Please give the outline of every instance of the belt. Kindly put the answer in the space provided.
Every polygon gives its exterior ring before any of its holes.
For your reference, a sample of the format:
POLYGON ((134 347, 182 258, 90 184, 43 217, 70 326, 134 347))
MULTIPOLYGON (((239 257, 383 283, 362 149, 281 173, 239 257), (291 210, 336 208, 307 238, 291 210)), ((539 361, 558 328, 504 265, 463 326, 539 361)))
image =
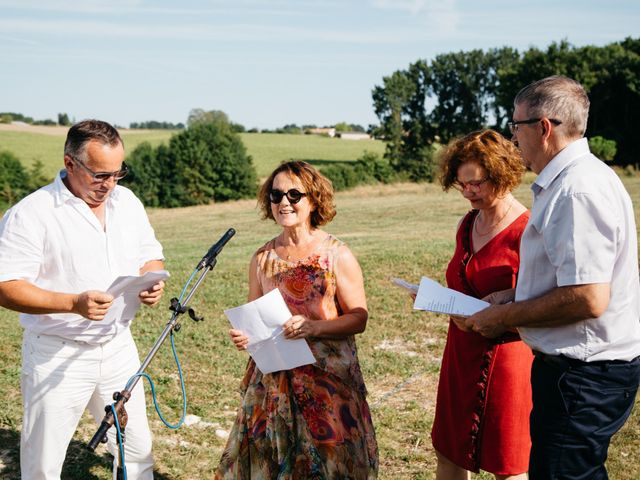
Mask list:
POLYGON ((609 368, 609 366, 613 365, 628 364, 639 360, 640 356, 637 357, 630 361, 622 360, 601 360, 588 362, 573 358, 568 357, 564 355, 551 355, 539 351, 533 350, 534 355, 545 363, 566 369, 591 366, 595 367, 599 367, 605 370, 609 368))

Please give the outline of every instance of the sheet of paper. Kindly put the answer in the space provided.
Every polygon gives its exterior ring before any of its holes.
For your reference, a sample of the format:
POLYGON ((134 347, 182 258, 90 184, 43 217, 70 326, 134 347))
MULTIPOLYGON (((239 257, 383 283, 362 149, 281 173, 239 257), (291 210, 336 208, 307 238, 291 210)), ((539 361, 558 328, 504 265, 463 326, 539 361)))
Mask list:
POLYGON ((249 339, 247 350, 252 357, 263 374, 271 373, 275 371, 286 370, 313 363, 316 361, 305 339, 284 339, 282 325, 292 316, 281 294, 277 288, 259 298, 246 304, 224 311, 233 327, 245 333, 249 339))
POLYGON ((414 309, 424 310, 439 313, 463 316, 469 316, 488 307, 490 303, 464 294, 448 288, 441 285, 437 282, 426 277, 422 277, 414 305, 414 309))
POLYGON ((143 276, 121 276, 115 279, 109 288, 108 286, 107 292, 114 296, 114 301, 102 322, 107 323, 111 323, 118 319, 128 320, 133 318, 141 304, 138 294, 150 288, 161 280, 166 280, 169 276, 169 272, 164 270, 146 272, 143 276))
POLYGON ((399 278, 391 278, 392 283, 393 283, 397 286, 406 290, 414 294, 417 294, 419 287, 418 285, 407 282, 406 281, 399 278))

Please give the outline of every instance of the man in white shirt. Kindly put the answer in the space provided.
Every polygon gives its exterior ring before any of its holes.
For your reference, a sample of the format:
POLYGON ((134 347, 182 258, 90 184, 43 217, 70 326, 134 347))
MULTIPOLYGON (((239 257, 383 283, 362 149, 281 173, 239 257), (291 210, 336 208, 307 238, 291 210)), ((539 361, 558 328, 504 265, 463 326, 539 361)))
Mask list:
POLYGON ((530 460, 530 479, 607 479, 605 462, 611 437, 624 423, 632 410, 640 376, 640 292, 635 218, 630 198, 621 181, 613 171, 590 153, 584 134, 588 117, 589 101, 582 85, 566 77, 554 76, 532 83, 520 91, 514 100, 515 109, 510 126, 514 141, 520 149, 525 163, 538 176, 532 186, 534 198, 530 219, 522 238, 519 280, 516 289, 495 294, 489 300, 494 305, 467 319, 466 325, 489 338, 515 327, 536 355, 532 369, 533 409, 531 416, 532 450, 530 460))
MULTIPOLYGON (((0 306, 21 312, 20 319, 24 332, 21 385, 24 413, 21 440, 21 475, 22 480, 59 479, 67 448, 84 410, 88 408, 98 423, 103 418, 105 405, 112 403, 112 393, 121 390, 139 367, 139 357, 129 329, 132 318, 119 317, 109 323, 103 320, 114 298, 105 291, 117 276, 134 275, 164 268, 162 248, 157 240, 141 203, 131 191, 116 184, 127 172, 122 141, 117 131, 108 123, 88 119, 71 127, 65 143, 64 168, 52 183, 26 197, 6 213, 0 225, 0 306)), ((128 479, 153 479, 153 465, 150 431, 147 420, 143 388, 141 381, 126 404, 129 420, 126 429, 125 455, 128 479)), ((160 282, 139 295, 141 302, 151 306, 159 303, 165 284, 160 282)), ((109 449, 114 455, 114 479, 118 461, 112 428, 109 434, 109 449)))

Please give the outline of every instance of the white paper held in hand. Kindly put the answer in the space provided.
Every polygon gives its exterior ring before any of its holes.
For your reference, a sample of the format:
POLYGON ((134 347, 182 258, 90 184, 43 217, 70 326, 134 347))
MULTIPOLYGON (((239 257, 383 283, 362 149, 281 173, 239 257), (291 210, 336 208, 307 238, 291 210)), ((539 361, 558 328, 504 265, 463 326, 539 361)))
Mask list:
POLYGON ((102 322, 109 323, 118 320, 129 320, 133 318, 141 304, 139 297, 139 293, 147 290, 160 281, 166 279, 171 275, 165 270, 158 270, 156 271, 150 271, 140 276, 121 276, 116 278, 112 284, 108 287, 107 292, 114 297, 113 303, 102 322))
POLYGON ((391 282, 395 285, 406 290, 410 292, 410 293, 417 294, 418 290, 418 285, 410 283, 402 279, 393 277, 392 279, 391 277, 391 282))
POLYGON ((275 289, 255 300, 246 304, 223 311, 234 328, 243 332, 249 339, 247 350, 262 373, 267 374, 275 371, 286 370, 309 364, 315 363, 316 360, 307 343, 304 339, 287 339, 283 337, 284 331, 282 325, 292 316, 279 290, 275 289))
POLYGON ((414 304, 414 309, 459 316, 469 316, 490 306, 488 302, 469 296, 441 285, 437 282, 427 277, 422 277, 414 304))

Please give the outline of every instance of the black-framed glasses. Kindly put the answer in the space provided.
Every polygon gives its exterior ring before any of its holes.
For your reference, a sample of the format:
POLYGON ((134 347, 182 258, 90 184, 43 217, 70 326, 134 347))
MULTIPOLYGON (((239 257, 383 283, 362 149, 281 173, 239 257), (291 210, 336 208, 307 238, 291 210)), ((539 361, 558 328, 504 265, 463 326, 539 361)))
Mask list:
MULTIPOLYGON (((510 121, 506 123, 512 135, 518 131, 518 125, 534 124, 541 121, 544 117, 538 118, 532 118, 524 120, 516 121, 510 121)), ((547 119, 552 123, 557 126, 562 124, 562 121, 555 119, 547 119)))
POLYGON ((116 181, 118 181, 125 177, 129 173, 129 169, 127 165, 123 162, 120 169, 118 171, 110 172, 96 172, 86 166, 83 162, 72 156, 69 156, 73 161, 80 166, 92 177, 95 182, 104 182, 112 178, 116 181))
POLYGON ((297 204, 301 199, 308 194, 305 192, 301 192, 296 189, 291 189, 285 192, 281 190, 276 189, 272 189, 269 193, 269 198, 271 203, 275 204, 279 204, 282 200, 284 196, 286 196, 290 204, 297 204))
POLYGON ((467 182, 463 182, 456 180, 452 185, 455 189, 462 192, 467 189, 473 193, 477 193, 480 189, 483 184, 490 180, 489 177, 487 177, 481 180, 476 180, 467 182))

